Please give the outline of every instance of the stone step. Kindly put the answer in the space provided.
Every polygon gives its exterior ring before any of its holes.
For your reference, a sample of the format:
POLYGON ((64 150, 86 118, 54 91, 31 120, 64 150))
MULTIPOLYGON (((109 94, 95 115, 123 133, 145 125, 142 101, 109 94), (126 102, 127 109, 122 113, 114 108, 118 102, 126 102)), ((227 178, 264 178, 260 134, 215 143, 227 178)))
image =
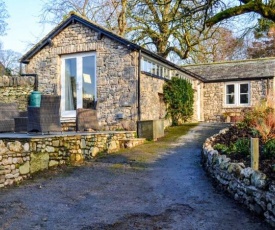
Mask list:
POLYGON ((144 142, 147 140, 144 138, 130 138, 126 139, 123 139, 119 140, 120 147, 121 149, 128 148, 132 148, 136 146, 144 144, 144 142))

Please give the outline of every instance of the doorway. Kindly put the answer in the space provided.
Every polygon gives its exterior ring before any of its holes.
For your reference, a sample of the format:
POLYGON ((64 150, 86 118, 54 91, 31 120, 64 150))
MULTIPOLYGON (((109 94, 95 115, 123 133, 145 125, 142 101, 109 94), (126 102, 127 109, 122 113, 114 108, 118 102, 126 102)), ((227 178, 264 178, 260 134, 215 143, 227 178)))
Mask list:
POLYGON ((81 108, 94 108, 97 99, 96 96, 96 57, 95 53, 83 53, 77 54, 65 55, 61 57, 61 117, 63 118, 76 117, 76 109, 81 108))

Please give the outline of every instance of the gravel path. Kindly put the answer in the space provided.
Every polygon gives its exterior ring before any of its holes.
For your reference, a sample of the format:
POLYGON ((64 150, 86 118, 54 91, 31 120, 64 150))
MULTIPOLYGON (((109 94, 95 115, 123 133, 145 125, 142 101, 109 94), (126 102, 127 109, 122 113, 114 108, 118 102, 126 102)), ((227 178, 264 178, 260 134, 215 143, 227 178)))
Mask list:
POLYGON ((0 190, 0 229, 64 229, 68 230, 83 229, 115 229, 119 230, 128 229, 146 229, 150 230, 161 229, 207 229, 262 230, 271 228, 259 219, 231 199, 215 190, 200 165, 200 153, 202 144, 205 138, 215 133, 220 129, 222 125, 210 124, 201 124, 194 128, 186 135, 181 137, 177 142, 173 143, 174 147, 168 151, 159 153, 159 159, 149 164, 144 168, 132 168, 127 159, 116 157, 104 158, 100 161, 87 163, 87 165, 63 171, 58 175, 54 172, 43 177, 43 172, 32 180, 24 183, 17 187, 0 190))

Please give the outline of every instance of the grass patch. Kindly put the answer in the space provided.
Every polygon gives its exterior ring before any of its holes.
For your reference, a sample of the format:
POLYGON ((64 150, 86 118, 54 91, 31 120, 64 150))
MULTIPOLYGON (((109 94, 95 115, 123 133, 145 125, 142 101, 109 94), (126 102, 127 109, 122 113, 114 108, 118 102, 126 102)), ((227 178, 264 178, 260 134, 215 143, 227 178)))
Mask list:
POLYGON ((148 163, 154 162, 161 154, 163 152, 171 148, 173 148, 172 144, 176 142, 179 137, 186 134, 189 130, 198 125, 193 123, 191 124, 186 124, 179 126, 170 127, 165 130, 165 136, 157 141, 146 141, 143 145, 137 146, 131 149, 124 149, 117 152, 111 154, 110 158, 106 156, 110 160, 120 157, 134 168, 146 168, 148 163))

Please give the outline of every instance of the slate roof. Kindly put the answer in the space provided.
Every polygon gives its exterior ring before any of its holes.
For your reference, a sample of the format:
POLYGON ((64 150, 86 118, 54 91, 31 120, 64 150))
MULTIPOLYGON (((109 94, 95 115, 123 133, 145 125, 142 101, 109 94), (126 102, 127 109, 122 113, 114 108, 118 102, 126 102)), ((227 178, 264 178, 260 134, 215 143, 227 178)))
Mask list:
POLYGON ((186 70, 179 66, 169 61, 153 52, 150 51, 114 33, 87 19, 79 15, 74 12, 70 12, 70 16, 59 24, 50 32, 39 42, 25 54, 24 54, 20 60, 21 64, 22 63, 28 64, 30 59, 47 45, 50 44, 52 38, 59 34, 60 32, 72 23, 78 22, 97 32, 102 36, 105 36, 118 42, 123 45, 125 45, 128 49, 133 50, 139 51, 152 57, 170 66, 175 69, 179 70, 199 80, 204 81, 200 76, 187 70, 186 70))
POLYGON ((205 82, 216 82, 225 81, 248 80, 266 78, 273 78, 275 75, 275 57, 273 58, 253 59, 249 60, 235 61, 216 63, 206 64, 190 65, 186 65, 182 67, 200 76, 205 79, 205 82))

